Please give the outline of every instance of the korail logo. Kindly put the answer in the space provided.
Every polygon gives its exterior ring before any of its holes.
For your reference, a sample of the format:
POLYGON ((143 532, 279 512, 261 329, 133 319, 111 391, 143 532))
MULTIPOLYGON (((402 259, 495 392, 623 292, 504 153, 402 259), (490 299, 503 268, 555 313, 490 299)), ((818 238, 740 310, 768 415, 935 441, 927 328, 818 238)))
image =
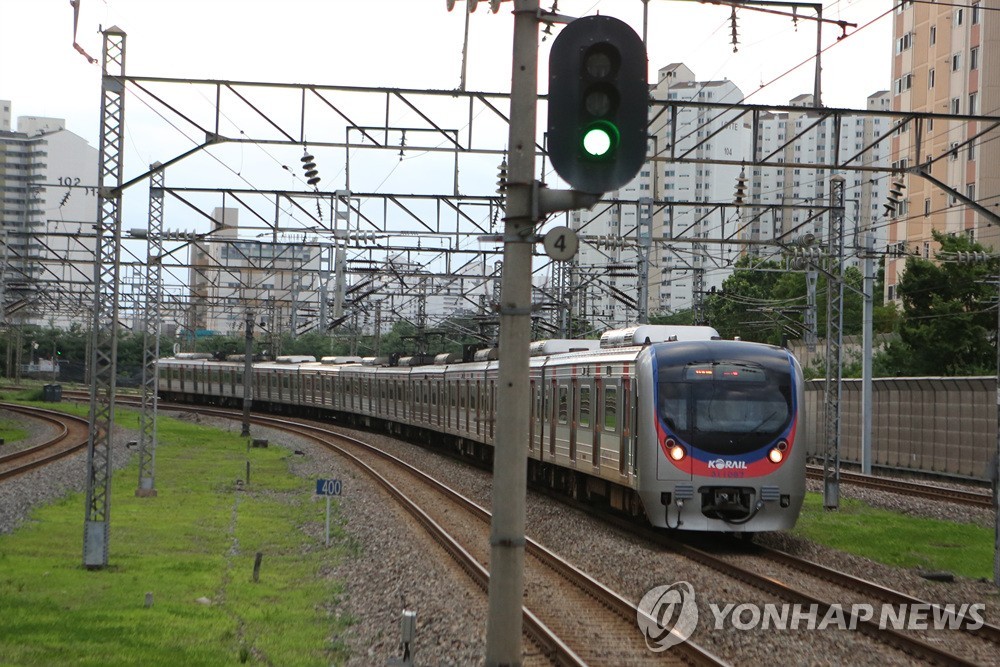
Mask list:
POLYGON ((644 635, 647 646, 651 651, 660 652, 685 641, 691 636, 698 622, 698 611, 693 587, 689 582, 681 582, 658 586, 648 591, 640 601, 637 607, 637 623, 644 635))
POLYGON ((707 464, 709 469, 734 469, 745 470, 747 469, 747 465, 745 461, 732 461, 719 458, 707 462, 707 464))

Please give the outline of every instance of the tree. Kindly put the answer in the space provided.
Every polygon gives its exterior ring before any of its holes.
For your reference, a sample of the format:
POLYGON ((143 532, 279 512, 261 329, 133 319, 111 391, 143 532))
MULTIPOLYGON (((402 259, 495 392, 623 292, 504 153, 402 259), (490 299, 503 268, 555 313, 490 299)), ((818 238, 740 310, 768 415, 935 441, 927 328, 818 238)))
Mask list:
POLYGON ((689 309, 665 315, 651 316, 649 319, 651 324, 662 325, 690 325, 694 324, 694 318, 693 311, 689 309))
POLYGON ((705 295, 705 308, 708 324, 714 327, 724 339, 738 337, 748 340, 777 344, 781 342, 784 329, 782 309, 790 304, 776 301, 773 296, 774 288, 783 275, 779 263, 770 261, 753 265, 758 259, 745 255, 736 261, 734 272, 723 282, 722 289, 705 295))
MULTIPOLYGON (((996 286, 990 282, 997 275, 998 263, 995 258, 985 262, 969 263, 946 261, 937 264, 927 259, 910 256, 896 290, 904 306, 897 326, 898 340, 893 341, 886 350, 875 358, 876 372, 880 374, 917 376, 994 374, 996 365, 996 286)), ((954 253, 985 252, 986 248, 964 236, 950 236, 934 231, 933 238, 940 246, 939 257, 955 257, 954 253)))

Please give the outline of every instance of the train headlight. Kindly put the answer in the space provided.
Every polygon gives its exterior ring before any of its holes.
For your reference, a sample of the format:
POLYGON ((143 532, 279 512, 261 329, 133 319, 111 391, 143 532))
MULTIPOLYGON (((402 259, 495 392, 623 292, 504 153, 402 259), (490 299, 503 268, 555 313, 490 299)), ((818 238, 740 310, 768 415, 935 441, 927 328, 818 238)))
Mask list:
POLYGON ((771 450, 768 454, 768 458, 772 463, 776 464, 780 463, 784 459, 784 455, 780 448, 776 447, 771 450))
POLYGON ((668 450, 670 458, 675 462, 679 462, 684 459, 686 455, 686 451, 681 445, 674 443, 668 450))

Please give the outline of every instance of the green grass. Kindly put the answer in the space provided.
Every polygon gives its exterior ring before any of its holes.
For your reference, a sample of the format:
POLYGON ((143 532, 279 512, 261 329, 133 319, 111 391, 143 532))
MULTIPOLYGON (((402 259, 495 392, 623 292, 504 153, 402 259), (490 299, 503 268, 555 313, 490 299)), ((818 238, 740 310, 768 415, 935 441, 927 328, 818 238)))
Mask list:
POLYGON ((874 508, 860 501, 841 498, 839 510, 829 512, 823 508, 821 493, 808 493, 799 520, 792 534, 847 552, 859 555, 887 565, 933 571, 945 571, 971 578, 993 578, 994 531, 978 526, 908 516, 874 508))
MULTIPOLYGON (((335 522, 329 550, 302 530, 308 523, 322 531, 326 504, 313 501, 313 482, 288 473, 289 451, 278 447, 247 450, 245 440, 234 435, 161 417, 156 462, 156 498, 135 498, 138 472, 134 465, 116 474, 113 481, 108 568, 88 572, 82 566, 84 497, 76 493, 35 513, 15 534, 0 536, 0 607, 4 631, 0 632, 0 663, 7 665, 206 665, 239 664, 312 665, 344 662, 347 648, 336 639, 351 620, 334 614, 340 584, 325 573, 354 550, 335 522), (244 476, 248 457, 251 462, 251 484, 239 491, 234 481, 244 476), (256 552, 264 553, 259 582, 251 580, 256 552), (153 593, 154 606, 145 609, 145 593, 153 593), (210 607, 196 602, 202 596, 212 601, 210 607)), ((117 410, 118 420, 129 427, 138 419, 133 410, 117 410)))
POLYGON ((26 438, 28 434, 27 430, 14 421, 9 419, 2 419, 0 422, 0 438, 2 438, 4 443, 12 443, 26 438))

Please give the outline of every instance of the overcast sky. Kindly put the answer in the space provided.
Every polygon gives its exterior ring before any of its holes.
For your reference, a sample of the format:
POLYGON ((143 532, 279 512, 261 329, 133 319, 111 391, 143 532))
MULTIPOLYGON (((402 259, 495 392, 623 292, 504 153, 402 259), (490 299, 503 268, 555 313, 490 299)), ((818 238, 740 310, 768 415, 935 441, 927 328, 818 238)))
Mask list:
MULTIPOLYGON (((465 0, 458 0, 455 11, 448 13, 444 0, 81 0, 77 40, 92 57, 101 58, 100 26, 117 25, 127 32, 127 75, 447 89, 457 88, 460 82, 465 0)), ((649 0, 649 56, 651 81, 660 67, 672 62, 685 62, 701 80, 730 78, 748 95, 812 55, 816 40, 815 22, 762 14, 738 10, 739 51, 733 52, 728 8, 678 0, 649 0)), ((73 49, 73 11, 68 0, 0 0, 0 99, 12 100, 14 115, 66 117, 70 129, 97 144, 99 117, 99 70, 73 49)), ((890 86, 891 14, 837 44, 838 26, 826 25, 823 32, 823 46, 835 44, 824 56, 823 89, 826 106, 863 108, 867 95, 890 86)), ((498 15, 491 14, 485 1, 471 17, 468 90, 503 91, 509 88, 512 20, 511 2, 504 2, 498 15)), ((577 16, 600 13, 624 19, 642 33, 642 0, 561 0, 558 12, 577 16)), ((748 101, 779 104, 812 88, 812 63, 755 93, 748 101)), ((890 8, 886 0, 825 1, 824 17, 864 25, 890 8)), ((551 38, 542 44, 543 71, 551 38)), ((131 137, 140 151, 143 137, 131 137)), ((542 76, 540 93, 548 88, 542 76)))
MULTIPOLYGON (((129 76, 451 90, 460 87, 466 2, 458 0, 450 13, 444 0, 82 0, 76 40, 94 58, 101 59, 101 27, 117 26, 126 32, 126 72, 129 76)), ((648 0, 649 79, 655 82, 658 69, 672 62, 685 62, 700 80, 731 78, 754 104, 785 104, 796 95, 812 92, 816 22, 739 10, 737 14, 738 51, 732 50, 730 9, 692 1, 648 0), (805 65, 788 76, 781 75, 804 61, 805 65)), ((14 118, 31 115, 65 118, 69 129, 98 147, 100 115, 100 69, 73 48, 73 10, 68 0, 0 0, 0 99, 12 101, 14 118)), ((414 150, 414 144, 447 144, 447 138, 409 134, 405 151, 345 151, 314 147, 324 192, 349 188, 353 193, 493 194, 500 154, 462 155, 414 150)), ((864 109, 868 95, 890 87, 891 14, 873 21, 892 6, 885 0, 845 0, 825 3, 824 18, 867 25, 841 41, 837 25, 823 26, 823 100, 826 106, 864 109)), ((307 191, 299 164, 303 147, 253 143, 222 143, 169 168, 168 185, 307 191)), ((167 120, 130 86, 126 96, 125 181, 142 174, 152 162, 168 160, 204 142, 204 135, 174 116, 167 120)), ((467 91, 502 92, 509 91, 513 18, 509 1, 494 15, 484 1, 470 17, 467 91)), ((453 104, 459 109, 438 126, 463 131, 475 112, 475 148, 504 151, 507 130, 491 109, 467 109, 462 99, 449 96, 426 104, 453 104)), ((643 0, 559 0, 558 12, 569 16, 613 15, 643 32, 643 0)), ((357 111, 354 123, 377 126, 387 120, 396 127, 425 126, 424 120, 394 99, 391 113, 376 95, 357 111)), ((204 231, 208 211, 233 202, 207 196, 197 203, 205 214, 171 202, 166 228, 204 231)), ((223 136, 262 138, 258 130, 274 131, 244 106, 235 117, 228 106, 221 116, 223 136)), ((190 104, 194 113, 210 115, 214 108, 214 88, 176 85, 162 95, 190 104)), ((286 98, 254 99, 288 128, 298 124, 295 91, 286 98)), ((125 191, 126 227, 143 227, 149 196, 138 186, 125 191)), ((383 229, 423 228, 407 216, 382 211, 375 196, 361 203, 383 229)), ((549 37, 540 43, 539 93, 546 93, 549 37)), ((484 229, 495 212, 484 209, 472 213, 484 229)), ((313 120, 309 135, 333 127, 332 121, 313 120)), ((440 222, 432 202, 418 214, 440 222)), ((301 214, 290 205, 285 215, 300 222, 301 214)), ((552 184, 551 169, 540 176, 552 184)), ((343 141, 342 131, 328 140, 343 141)), ((244 213, 240 225, 254 217, 244 213)))

